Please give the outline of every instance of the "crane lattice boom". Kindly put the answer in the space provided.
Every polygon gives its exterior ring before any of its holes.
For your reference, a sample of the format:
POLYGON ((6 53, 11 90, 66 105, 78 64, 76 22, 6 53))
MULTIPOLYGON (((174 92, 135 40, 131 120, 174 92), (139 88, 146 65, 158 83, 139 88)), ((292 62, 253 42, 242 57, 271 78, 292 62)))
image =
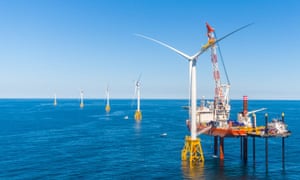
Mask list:
POLYGON ((208 43, 206 44, 213 44, 211 47, 211 59, 213 70, 213 76, 215 83, 214 107, 214 119, 218 121, 223 122, 225 125, 226 122, 229 118, 230 109, 229 100, 229 88, 230 88, 229 84, 222 85, 221 82, 221 78, 219 70, 217 54, 217 50, 216 41, 214 33, 214 29, 207 23, 206 24, 207 29, 208 43))

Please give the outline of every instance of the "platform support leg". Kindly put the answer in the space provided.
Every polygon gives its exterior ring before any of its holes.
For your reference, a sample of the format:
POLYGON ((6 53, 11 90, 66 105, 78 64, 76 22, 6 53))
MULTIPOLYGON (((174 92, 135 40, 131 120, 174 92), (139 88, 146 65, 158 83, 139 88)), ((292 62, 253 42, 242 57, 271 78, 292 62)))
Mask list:
POLYGON ((217 156, 218 152, 218 136, 214 136, 214 156, 217 156))
POLYGON ((255 143, 255 137, 253 137, 253 165, 255 165, 255 155, 256 157, 255 150, 256 152, 255 143))
POLYGON ((245 164, 247 162, 248 154, 248 140, 247 136, 244 136, 243 139, 243 147, 244 145, 243 149, 244 153, 243 152, 244 157, 243 158, 245 164))
POLYGON ((240 158, 243 159, 243 138, 241 135, 240 140, 240 158))
POLYGON ((282 167, 283 171, 285 168, 285 139, 286 138, 282 137, 282 167))
MULTIPOLYGON (((285 137, 282 137, 282 168, 284 171, 285 167, 285 137)), ((282 121, 284 124, 284 112, 282 112, 282 121)))
POLYGON ((265 140, 265 158, 266 172, 268 172, 268 115, 266 112, 265 117, 265 137, 266 135, 265 140))
POLYGON ((220 149, 219 147, 220 151, 220 160, 224 160, 224 137, 220 137, 220 149))

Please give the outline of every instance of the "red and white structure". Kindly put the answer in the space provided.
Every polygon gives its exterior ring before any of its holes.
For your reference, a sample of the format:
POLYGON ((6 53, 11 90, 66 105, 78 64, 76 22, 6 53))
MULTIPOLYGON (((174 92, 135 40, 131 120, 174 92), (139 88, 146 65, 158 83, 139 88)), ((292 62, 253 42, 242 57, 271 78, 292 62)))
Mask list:
POLYGON ((227 124, 227 120, 229 119, 230 113, 229 95, 230 85, 228 81, 227 84, 221 84, 221 78, 220 74, 219 69, 217 54, 217 48, 216 39, 214 31, 214 29, 207 23, 206 22, 208 40, 208 44, 212 44, 210 48, 211 48, 211 59, 213 71, 213 76, 215 83, 214 107, 213 119, 219 122, 219 126, 223 127, 228 125, 227 124))

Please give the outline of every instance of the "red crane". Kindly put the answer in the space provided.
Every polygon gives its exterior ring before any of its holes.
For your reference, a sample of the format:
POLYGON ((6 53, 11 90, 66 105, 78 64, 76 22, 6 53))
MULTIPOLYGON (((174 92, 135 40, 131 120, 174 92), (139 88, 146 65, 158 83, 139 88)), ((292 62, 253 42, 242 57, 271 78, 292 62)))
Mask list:
POLYGON ((213 70, 213 76, 215 83, 214 107, 214 120, 218 121, 220 126, 225 126, 227 125, 227 121, 229 118, 230 112, 229 97, 229 93, 230 85, 228 77, 224 63, 222 59, 221 52, 220 54, 225 73, 226 74, 227 82, 226 84, 221 84, 221 79, 219 69, 217 54, 217 45, 215 32, 213 28, 207 23, 206 24, 207 30, 208 42, 204 47, 211 45, 211 59, 213 70))

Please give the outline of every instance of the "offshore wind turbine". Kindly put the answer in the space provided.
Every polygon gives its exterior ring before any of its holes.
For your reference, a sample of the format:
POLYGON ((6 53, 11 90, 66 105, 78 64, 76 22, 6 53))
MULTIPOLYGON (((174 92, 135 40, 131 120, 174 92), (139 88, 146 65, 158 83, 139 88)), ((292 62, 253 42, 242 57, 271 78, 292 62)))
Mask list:
POLYGON ((105 109, 106 113, 109 113, 111 109, 110 106, 110 99, 109 92, 109 88, 107 85, 106 94, 106 104, 105 109))
POLYGON ((236 32, 247 27, 252 24, 248 24, 248 25, 243 26, 219 39, 212 41, 208 41, 208 43, 201 47, 201 49, 192 56, 190 56, 175 48, 163 42, 147 36, 139 34, 135 34, 138 36, 149 40, 157 43, 175 52, 189 61, 189 70, 190 102, 191 100, 189 109, 190 109, 191 131, 190 129, 191 134, 190 136, 186 136, 185 141, 185 145, 182 151, 182 160, 186 160, 187 159, 187 155, 189 155, 189 159, 190 163, 200 162, 204 162, 204 158, 201 145, 200 142, 200 138, 197 138, 196 116, 197 102, 197 96, 196 65, 198 57, 202 54, 212 46, 218 42, 222 40, 236 32))
POLYGON ((182 151, 182 160, 186 160, 187 158, 187 154, 191 155, 190 156, 190 163, 192 163, 198 161, 204 162, 204 159, 202 149, 200 142, 200 138, 197 138, 196 123, 196 118, 197 98, 197 94, 196 73, 196 63, 198 58, 207 48, 206 49, 202 49, 194 55, 190 56, 182 52, 167 44, 152 38, 143 35, 137 34, 141 37, 155 42, 170 49, 183 57, 188 60, 189 64, 189 70, 190 98, 190 112, 189 116, 191 120, 191 131, 190 129, 191 134, 190 136, 186 136, 185 141, 185 145, 182 151))
POLYGON ((56 106, 57 104, 57 98, 55 93, 54 96, 54 104, 52 105, 56 106))
POLYGON ((140 109, 140 82, 141 74, 138 79, 135 83, 135 93, 137 96, 137 110, 135 112, 134 116, 135 120, 137 120, 138 121, 142 119, 142 113, 140 109))
POLYGON ((83 94, 83 90, 81 90, 80 93, 80 108, 83 108, 84 106, 83 94))

